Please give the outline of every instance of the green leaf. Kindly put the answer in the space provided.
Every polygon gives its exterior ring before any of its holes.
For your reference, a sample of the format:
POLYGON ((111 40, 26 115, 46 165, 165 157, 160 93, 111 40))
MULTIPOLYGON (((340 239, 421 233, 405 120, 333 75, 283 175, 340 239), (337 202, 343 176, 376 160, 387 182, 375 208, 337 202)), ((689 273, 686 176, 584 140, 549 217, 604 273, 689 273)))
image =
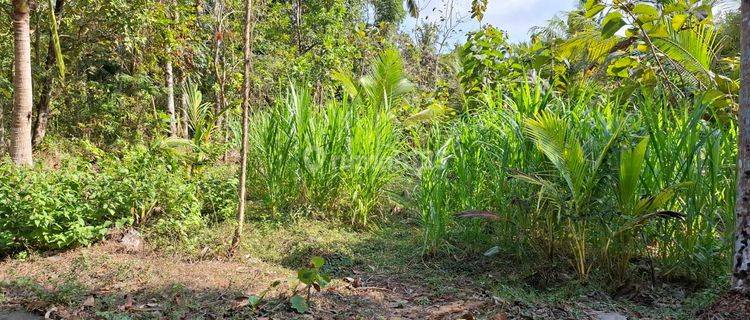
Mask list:
POLYGON ((294 295, 294 296, 290 298, 290 302, 293 309, 299 313, 304 313, 308 311, 309 307, 306 300, 301 296, 299 295, 294 295))
POLYGON ((677 14, 672 17, 671 21, 671 25, 673 29, 674 30, 678 30, 682 28, 686 21, 687 21, 688 15, 684 14, 677 14))
POLYGON ((669 32, 667 37, 654 38, 653 42, 656 47, 670 58, 692 74, 704 84, 709 85, 714 82, 714 74, 711 68, 717 58, 721 42, 717 40, 716 32, 711 27, 704 27, 700 28, 693 28, 686 30, 669 32))
POLYGON ((666 25, 665 25, 659 21, 654 21, 646 25, 644 25, 644 30, 646 30, 648 35, 651 37, 655 38, 659 38, 668 37, 669 35, 669 30, 666 25))
POLYGON ((605 39, 611 37, 624 26, 627 24, 622 18, 622 13, 614 11, 610 13, 603 19, 602 24, 602 35, 605 39))
POLYGON ((739 82, 732 79, 723 75, 716 75, 715 80, 717 84, 717 88, 722 92, 727 94, 731 94, 739 92, 739 82))
POLYGON ((627 28, 625 31, 625 36, 628 37, 634 37, 638 35, 639 35, 640 31, 638 28, 627 28))
POLYGON ((640 52, 644 53, 649 52, 650 49, 646 43, 638 43, 637 46, 637 50, 640 52))
POLYGON ((311 259, 311 262, 315 269, 316 268, 321 268, 325 263, 325 262, 324 258, 317 256, 316 256, 311 259))
POLYGON ((298 271, 298 280, 303 283, 307 285, 309 285, 313 282, 315 277, 315 272, 311 269, 305 268, 298 271))
POLYGON ((722 92, 717 90, 710 90, 706 92, 705 92, 701 100, 703 104, 711 105, 718 99, 724 98, 725 96, 726 95, 722 92))
POLYGON ((638 20, 644 23, 654 21, 660 17, 659 12, 656 8, 652 6, 645 3, 639 3, 635 5, 632 11, 636 16, 638 20))
POLYGON ((331 281, 330 276, 321 274, 318 278, 318 283, 323 287, 327 286, 330 282, 331 281))
POLYGON ((675 1, 675 2, 668 4, 664 5, 663 10, 664 14, 669 14, 677 12, 683 12, 688 10, 689 9, 688 5, 684 3, 679 1, 675 1))
POLYGON ((631 214, 636 202, 636 198, 638 182, 641 175, 644 160, 649 141, 649 137, 645 137, 632 149, 626 149, 621 152, 620 161, 620 166, 618 184, 618 202, 623 213, 627 214, 631 214))
POLYGON ((588 0, 585 5, 584 7, 585 11, 585 15, 587 18, 591 18, 595 16, 605 8, 605 6, 601 4, 598 0, 588 0))
POLYGON ((613 62, 608 66, 607 71, 609 75, 615 76, 623 78, 626 78, 630 76, 629 68, 637 62, 632 58, 627 56, 618 59, 613 62))
POLYGON ((260 303, 261 299, 259 296, 255 295, 252 295, 248 297, 248 301, 251 306, 254 307, 255 307, 260 303))

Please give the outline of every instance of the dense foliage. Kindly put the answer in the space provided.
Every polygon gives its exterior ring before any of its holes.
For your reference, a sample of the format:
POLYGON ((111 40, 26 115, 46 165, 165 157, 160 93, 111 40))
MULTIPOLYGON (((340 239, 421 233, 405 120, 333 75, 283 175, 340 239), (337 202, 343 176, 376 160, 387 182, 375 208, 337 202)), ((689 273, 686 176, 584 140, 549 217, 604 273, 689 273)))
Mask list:
MULTIPOLYGON (((579 8, 536 28, 527 43, 511 44, 506 33, 490 24, 468 33, 463 44, 450 48, 444 45, 454 28, 420 24, 413 39, 396 28, 408 12, 416 16, 415 2, 340 0, 264 1, 254 7, 248 197, 254 209, 249 218, 286 221, 302 214, 370 229, 387 220, 420 224, 423 254, 439 254, 461 250, 537 258, 553 265, 568 265, 584 280, 594 273, 619 281, 645 274, 705 280, 727 271, 733 222, 739 76, 738 14, 731 12, 715 17, 711 1, 583 1, 579 8)), ((110 228, 134 227, 190 242, 200 228, 232 217, 236 204, 235 154, 240 144, 239 104, 242 66, 240 1, 77 1, 69 0, 57 15, 65 69, 53 67, 54 50, 33 52, 34 83, 46 84, 35 97, 49 96, 51 103, 50 135, 36 150, 45 159, 32 168, 18 168, 8 162, 0 165, 0 253, 54 249, 89 244, 105 236, 110 228), (174 66, 178 113, 170 115, 164 107, 169 96, 164 79, 174 66), (69 139, 76 146, 54 150, 69 139), (170 121, 176 121, 177 132, 170 132, 170 121)), ((11 77, 0 77, 0 151, 10 123, 11 77)), ((45 12, 50 4, 40 3, 33 17, 35 48, 54 41, 45 12)), ((10 76, 11 35, 0 31, 0 65, 10 76)), ((474 0, 473 16, 481 20, 488 2, 474 0)), ((9 30, 7 19, 0 22, 1 30, 9 30)))
POLYGON ((18 168, 7 163, 0 165, 3 181, 0 187, 0 251, 5 252, 23 249, 62 249, 72 245, 89 244, 104 237, 110 228, 141 227, 155 234, 161 234, 176 240, 190 240, 194 232, 209 223, 221 221, 233 215, 236 205, 236 179, 228 178, 225 170, 219 167, 203 170, 199 173, 192 173, 172 156, 155 146, 150 147, 142 146, 126 147, 118 153, 107 153, 85 142, 70 153, 57 160, 54 169, 38 166, 34 168, 18 168))

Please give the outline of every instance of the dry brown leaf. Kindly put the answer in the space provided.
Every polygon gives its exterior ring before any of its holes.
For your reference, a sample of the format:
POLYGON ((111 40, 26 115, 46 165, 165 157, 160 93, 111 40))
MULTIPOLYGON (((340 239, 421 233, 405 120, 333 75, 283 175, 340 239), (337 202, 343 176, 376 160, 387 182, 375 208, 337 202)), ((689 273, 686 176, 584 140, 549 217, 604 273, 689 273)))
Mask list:
POLYGON ((94 297, 93 296, 89 296, 83 301, 82 306, 85 307, 94 307, 96 302, 94 297))
POLYGON ((508 320, 506 314, 501 312, 501 313, 496 314, 492 319, 493 320, 508 320))
POLYGON ((133 309, 134 302, 132 297, 130 294, 126 294, 125 297, 125 303, 122 305, 118 306, 118 309, 121 310, 129 310, 133 309))
POLYGON ((464 320, 475 320, 475 316, 470 312, 469 312, 465 314, 459 319, 464 320))
POLYGON ((248 305, 249 305, 250 302, 248 297, 244 296, 240 297, 238 297, 233 300, 232 303, 232 308, 235 309, 239 309, 243 308, 248 305))

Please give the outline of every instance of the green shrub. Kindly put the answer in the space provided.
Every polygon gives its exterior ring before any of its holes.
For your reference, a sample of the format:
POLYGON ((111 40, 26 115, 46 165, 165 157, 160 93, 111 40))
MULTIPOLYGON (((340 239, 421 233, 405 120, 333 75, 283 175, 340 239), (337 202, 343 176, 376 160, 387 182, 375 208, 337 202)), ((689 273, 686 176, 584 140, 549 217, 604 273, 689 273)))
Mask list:
POLYGON ((237 207, 237 198, 239 181, 233 167, 229 166, 214 166, 216 167, 205 168, 196 180, 197 186, 197 194, 200 201, 202 203, 201 214, 206 222, 211 223, 221 222, 232 218, 236 215, 237 207))
POLYGON ((59 171, 37 168, 19 168, 6 163, 0 166, 0 230, 0 252, 25 248, 58 249, 77 244, 86 244, 105 235, 107 228, 117 219, 106 219, 100 216, 93 201, 90 197, 95 189, 92 185, 94 175, 90 167, 86 166, 59 171))
POLYGON ((88 145, 89 158, 72 156, 60 164, 58 169, 45 168, 41 165, 31 168, 19 168, 7 163, 0 164, 0 234, 0 253, 28 249, 59 249, 79 245, 86 245, 104 237, 110 227, 136 226, 150 234, 163 235, 179 239, 187 239, 207 222, 226 219, 234 209, 236 182, 234 174, 225 170, 204 170, 195 175, 191 175, 188 168, 180 165, 167 153, 162 152, 158 149, 140 145, 125 148, 117 154, 109 154, 88 145))

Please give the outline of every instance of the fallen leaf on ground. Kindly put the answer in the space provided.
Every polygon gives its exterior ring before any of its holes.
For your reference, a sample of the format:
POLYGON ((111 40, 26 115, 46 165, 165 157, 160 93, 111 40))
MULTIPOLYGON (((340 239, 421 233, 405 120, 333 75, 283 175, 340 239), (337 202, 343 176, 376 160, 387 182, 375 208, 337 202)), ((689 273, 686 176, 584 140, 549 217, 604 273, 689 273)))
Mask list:
POLYGON ((465 314, 459 319, 464 320, 473 320, 475 319, 475 315, 474 317, 473 313, 470 312, 465 314))
POLYGON ((233 300, 232 303, 232 308, 235 309, 240 309, 245 307, 250 304, 250 300, 248 297, 244 296, 240 297, 238 297, 233 300))
POLYGON ((494 320, 508 320, 507 315, 506 317, 505 313, 498 313, 491 319, 494 320))
POLYGON ((133 309, 133 306, 134 304, 132 296, 130 294, 126 294, 125 299, 125 303, 122 305, 118 306, 118 309, 121 310, 129 310, 133 309))
POLYGON ((93 296, 89 296, 83 301, 82 306, 85 307, 94 307, 95 305, 95 299, 93 296))

